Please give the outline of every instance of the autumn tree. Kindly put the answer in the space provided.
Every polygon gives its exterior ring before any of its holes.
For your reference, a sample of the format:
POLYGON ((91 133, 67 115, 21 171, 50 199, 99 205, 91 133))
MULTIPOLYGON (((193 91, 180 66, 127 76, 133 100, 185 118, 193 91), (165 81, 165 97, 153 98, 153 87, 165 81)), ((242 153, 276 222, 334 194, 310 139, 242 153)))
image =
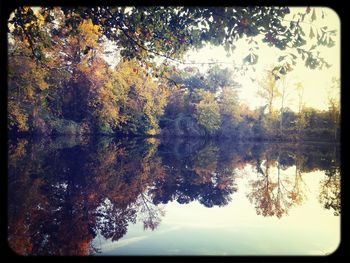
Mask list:
MULTIPOLYGON (((256 132, 261 139, 278 126, 277 113, 272 109, 278 95, 276 84, 297 62, 299 58, 310 68, 321 68, 329 64, 318 54, 318 46, 333 46, 336 31, 324 27, 315 32, 311 31, 308 40, 300 21, 305 20, 315 21, 321 9, 315 8, 296 13, 292 21, 284 21, 291 9, 287 7, 160 7, 19 7, 11 14, 8 25, 9 33, 8 124, 10 131, 47 134, 84 134, 88 133, 148 135, 167 134, 177 134, 195 136, 234 135, 242 134, 244 138, 253 137, 256 132), (233 53, 236 41, 246 38, 250 53, 244 58, 244 66, 257 64, 259 58, 254 52, 258 36, 263 36, 262 42, 283 52, 260 85, 259 93, 268 106, 269 115, 266 119, 262 114, 246 114, 243 119, 240 109, 245 107, 238 102, 234 74, 226 68, 212 67, 204 74, 186 64, 193 63, 182 61, 186 52, 201 48, 205 45, 224 46, 227 53, 233 53), (117 50, 109 56, 115 58, 113 62, 107 62, 107 49, 112 46, 117 50), (316 45, 307 46, 316 41, 316 45)), ((339 108, 334 101, 329 105, 336 140, 339 124, 339 108)), ((279 125, 282 131, 284 112, 282 106, 279 125)), ((235 70, 244 71, 243 67, 234 66, 235 70)))
POLYGON ((288 90, 287 92, 288 86, 288 82, 285 75, 284 77, 283 75, 281 82, 280 82, 282 87, 281 88, 280 97, 281 101, 280 114, 280 135, 283 135, 283 121, 284 113, 286 105, 286 100, 288 96, 288 90))
POLYGON ((33 127, 45 129, 42 121, 38 115, 38 112, 47 110, 46 105, 46 97, 48 96, 50 86, 48 83, 49 71, 41 64, 32 59, 32 55, 40 56, 42 62, 50 60, 37 50, 31 46, 32 40, 29 36, 29 32, 35 31, 37 35, 36 40, 41 41, 40 48, 42 52, 46 51, 50 45, 47 40, 47 34, 42 28, 43 22, 40 16, 35 16, 30 8, 22 8, 17 11, 21 12, 23 16, 30 15, 34 18, 33 22, 28 24, 21 17, 18 21, 18 26, 9 37, 9 45, 8 90, 8 121, 9 129, 14 129, 20 132, 27 131, 33 131, 33 127))
POLYGON ((219 101, 220 108, 220 112, 223 119, 228 119, 226 120, 233 124, 237 124, 241 121, 240 108, 240 102, 239 102, 237 93, 235 89, 231 87, 224 87, 220 95, 220 103, 219 101))
POLYGON ((276 79, 271 72, 267 72, 266 74, 266 78, 261 81, 260 80, 258 94, 265 101, 268 108, 268 112, 270 116, 273 116, 274 110, 274 103, 276 100, 280 95, 280 93, 277 86, 277 81, 276 79))
MULTIPOLYGON (((175 7, 167 8, 163 6, 157 7, 105 7, 83 8, 62 7, 61 9, 64 15, 71 18, 66 23, 74 29, 82 20, 90 19, 101 28, 104 35, 110 40, 114 41, 121 49, 121 56, 128 58, 134 58, 146 62, 153 62, 153 58, 156 56, 168 61, 180 58, 192 47, 201 48, 206 42, 215 45, 223 45, 227 51, 233 50, 236 40, 245 37, 254 38, 263 35, 263 43, 281 50, 286 51, 286 55, 280 57, 280 65, 275 69, 281 74, 285 74, 290 63, 295 63, 298 56, 305 62, 306 66, 312 68, 320 68, 328 64, 317 52, 317 46, 334 46, 335 31, 327 28, 309 34, 309 40, 315 38, 317 42, 316 46, 311 51, 306 47, 307 39, 304 29, 299 21, 309 20, 313 21, 321 17, 315 14, 323 10, 306 8, 304 12, 299 12, 294 21, 284 21, 285 17, 290 13, 291 9, 287 7, 264 7, 260 6, 252 7, 175 7)), ((20 27, 20 21, 26 21, 30 22, 37 19, 29 14, 15 10, 14 17, 11 21, 16 29, 20 27)), ((35 28, 30 31, 25 31, 31 39, 31 46, 40 52, 40 47, 36 41, 35 28)), ((55 18, 52 13, 55 8, 42 8, 46 15, 44 21, 51 21, 55 18)), ((254 64, 259 58, 250 50, 248 62, 254 64)))
POLYGON ((220 125, 220 117, 219 106, 217 102, 216 102, 213 94, 207 91, 203 91, 199 94, 200 98, 200 102, 196 105, 196 111, 195 115, 198 122, 200 124, 204 127, 209 134, 213 133, 214 132, 219 129, 220 125))
POLYGON ((274 109, 276 100, 280 95, 280 92, 278 88, 277 81, 276 77, 269 70, 266 74, 266 78, 260 81, 259 84, 259 89, 257 94, 264 100, 267 106, 268 112, 267 122, 265 126, 265 128, 269 130, 271 133, 271 128, 273 132, 274 127, 274 123, 277 119, 277 113, 274 109))
POLYGON ((88 111, 92 115, 87 114, 88 117, 93 120, 93 123, 98 131, 102 133, 110 133, 119 129, 120 130, 122 125, 126 122, 127 117, 122 112, 126 106, 127 94, 129 87, 121 75, 121 74, 108 68, 108 67, 104 61, 95 59, 91 66, 89 68, 90 73, 88 78, 92 80, 90 86, 90 91, 88 97, 88 111))
POLYGON ((305 106, 304 99, 304 87, 302 83, 300 82, 299 82, 295 84, 296 92, 297 90, 298 100, 298 114, 297 125, 298 137, 300 138, 302 130, 305 128, 306 124, 305 116, 304 111, 305 106))
POLYGON ((342 185, 340 164, 339 148, 334 145, 332 150, 330 150, 327 159, 326 164, 327 162, 326 168, 325 166, 324 176, 320 182, 320 192, 318 198, 323 207, 332 211, 334 215, 339 216, 342 212, 341 191, 342 185))
POLYGON ((217 92, 221 92, 224 88, 229 88, 236 89, 241 86, 236 82, 234 78, 234 72, 228 68, 221 68, 220 66, 216 65, 215 66, 210 68, 206 74, 207 83, 209 91, 213 92, 213 93, 217 92))
POLYGON ((332 86, 329 88, 328 93, 328 105, 330 118, 332 125, 334 137, 335 142, 338 138, 338 135, 340 119, 340 93, 339 95, 340 89, 340 81, 339 77, 338 79, 334 77, 333 79, 332 77, 332 86))
POLYGON ((279 151, 275 157, 270 152, 266 151, 264 154, 264 161, 262 161, 259 156, 256 161, 256 170, 259 177, 251 180, 250 185, 251 183, 252 191, 246 195, 251 203, 255 205, 255 208, 258 215, 267 216, 275 216, 279 218, 288 213, 289 209, 296 204, 295 202, 298 197, 295 191, 293 195, 288 189, 288 184, 290 184, 288 178, 283 178, 281 174, 282 169, 281 160, 280 162, 281 155, 279 151), (265 167, 261 167, 263 163, 265 167))
POLYGON ((295 162, 295 168, 294 185, 292 189, 288 194, 288 196, 292 201, 293 199, 293 203, 299 205, 305 200, 306 196, 304 192, 305 191, 304 189, 306 185, 302 177, 302 173, 305 163, 305 158, 300 152, 296 152, 294 156, 295 162))
POLYGON ((127 133, 130 132, 136 134, 145 134, 154 135, 158 133, 159 131, 158 121, 160 117, 164 112, 164 108, 167 102, 168 93, 166 87, 160 83, 155 82, 140 65, 138 61, 134 60, 119 63, 115 70, 125 82, 128 87, 125 100, 125 105, 123 109, 123 113, 125 117, 125 127, 123 131, 127 133))

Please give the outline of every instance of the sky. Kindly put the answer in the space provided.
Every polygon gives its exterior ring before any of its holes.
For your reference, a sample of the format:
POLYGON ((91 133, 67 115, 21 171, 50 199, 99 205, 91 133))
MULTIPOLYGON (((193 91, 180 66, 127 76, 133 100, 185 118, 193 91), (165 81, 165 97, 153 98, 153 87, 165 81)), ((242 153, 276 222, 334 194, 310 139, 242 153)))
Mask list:
MULTIPOLYGON (((296 82, 301 82, 304 87, 304 102, 306 107, 311 107, 323 110, 328 110, 327 99, 328 90, 332 83, 331 81, 332 77, 340 78, 340 21, 338 16, 333 9, 317 7, 316 12, 317 19, 311 23, 305 19, 305 23, 302 24, 307 37, 310 31, 310 26, 317 27, 328 26, 328 28, 337 30, 336 44, 333 48, 320 47, 320 56, 332 65, 330 69, 316 70, 307 69, 301 60, 290 74, 286 77, 287 88, 287 106, 297 112, 297 95, 294 86, 296 82), (324 19, 321 18, 322 10, 325 15, 324 19)), ((278 57, 281 53, 275 48, 269 47, 261 42, 258 53, 259 61, 256 67, 256 72, 247 73, 245 77, 238 74, 234 77, 242 86, 239 92, 240 99, 252 109, 261 106, 265 104, 262 99, 257 96, 258 85, 257 81, 252 82, 250 78, 262 79, 267 69, 276 62, 278 57)), ((227 62, 229 64, 220 64, 225 67, 232 67, 232 63, 241 64, 243 58, 247 55, 249 46, 245 39, 237 40, 235 52, 229 58, 223 47, 218 47, 208 46, 198 51, 189 52, 186 57, 186 61, 204 62, 210 62, 211 60, 223 62, 227 62)), ((297 20, 292 16, 298 12, 305 12, 305 7, 301 8, 291 7, 291 13, 284 19, 289 20, 297 20)), ((276 108, 280 106, 280 101, 276 101, 276 108)), ((202 71, 206 70, 209 66, 203 66, 202 71)), ((339 94, 332 94, 340 100, 339 94)))

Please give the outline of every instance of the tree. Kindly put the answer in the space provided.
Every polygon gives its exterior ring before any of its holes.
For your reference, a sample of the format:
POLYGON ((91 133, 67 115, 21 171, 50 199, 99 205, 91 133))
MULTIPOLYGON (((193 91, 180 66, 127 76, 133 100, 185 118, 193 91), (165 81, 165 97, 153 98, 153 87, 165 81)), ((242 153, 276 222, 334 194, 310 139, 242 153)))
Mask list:
MULTIPOLYGON (((305 33, 298 19, 303 20, 311 17, 312 22, 316 19, 316 8, 312 13, 306 10, 297 14, 297 20, 290 22, 284 21, 285 16, 291 12, 289 7, 236 7, 232 8, 224 7, 175 7, 167 8, 160 6, 158 7, 111 7, 77 8, 67 7, 59 9, 67 18, 66 25, 74 32, 81 21, 89 19, 101 28, 103 35, 120 47, 122 56, 126 58, 134 58, 146 62, 151 62, 155 55, 169 61, 181 57, 191 47, 200 48, 206 43, 225 46, 226 50, 234 49, 234 44, 237 38, 264 36, 263 42, 278 49, 297 51, 292 54, 281 56, 279 60, 285 63, 275 69, 285 75, 290 57, 294 64, 298 55, 309 68, 319 68, 329 64, 317 55, 317 49, 309 50, 305 48, 306 42, 305 33)), ((19 35, 25 35, 28 39, 34 57, 40 61, 41 57, 36 54, 41 51, 40 43, 36 36, 37 26, 26 27, 24 22, 35 25, 41 20, 35 16, 30 8, 20 8, 15 10, 13 18, 10 22, 14 27, 14 32, 19 35)), ((316 35, 317 45, 334 46, 335 31, 324 28, 316 35)), ((54 21, 56 8, 41 8, 41 19, 46 23, 54 21)), ((250 51, 247 61, 252 64, 257 63, 257 56, 250 51)), ((316 37, 313 35, 308 38, 316 37)))
POLYGON ((200 100, 198 104, 196 106, 196 111, 195 116, 199 124, 201 124, 206 130, 210 135, 220 128, 220 117, 219 106, 217 102, 216 102, 213 94, 207 91, 202 91, 199 95, 201 99, 200 100))
POLYGON ((277 86, 277 81, 274 75, 273 75, 270 71, 266 73, 266 77, 264 80, 260 81, 259 86, 258 95, 265 100, 267 105, 268 105, 268 112, 270 116, 272 116, 274 111, 274 103, 276 99, 280 96, 280 93, 277 86))
POLYGON ((209 91, 213 92, 213 93, 222 91, 225 88, 229 88, 236 89, 241 86, 233 79, 234 75, 233 71, 227 68, 221 68, 217 65, 208 70, 206 78, 207 79, 209 91))
MULTIPOLYGON (((252 204, 254 204, 258 215, 267 216, 275 216, 280 219, 284 214, 288 214, 289 209, 294 205, 300 205, 302 192, 298 190, 298 185, 295 185, 291 190, 287 189, 290 182, 287 177, 280 175, 283 168, 281 160, 281 153, 279 149, 271 148, 272 152, 268 151, 264 152, 264 167, 262 167, 262 161, 259 156, 256 161, 256 167, 258 178, 256 179, 252 179, 250 183, 252 187, 252 191, 246 195, 252 204)), ((299 183, 299 178, 295 178, 295 184, 299 183)))
POLYGON ((277 122, 278 115, 276 111, 274 109, 274 105, 276 100, 281 94, 277 86, 277 78, 273 75, 272 71, 268 71, 266 74, 266 78, 259 82, 259 87, 258 94, 266 103, 268 111, 268 115, 266 119, 265 127, 270 133, 274 131, 276 127, 275 126, 275 122, 277 122))
POLYGON ((122 112, 126 107, 127 95, 129 88, 128 84, 123 78, 121 72, 114 71, 108 68, 105 62, 96 59, 90 67, 89 66, 91 72, 88 78, 93 80, 90 87, 91 89, 89 93, 88 108, 91 113, 91 118, 99 131, 103 133, 109 133, 121 129, 121 126, 126 123, 127 117, 122 112))
MULTIPOLYGON (((278 113, 272 109, 279 94, 275 83, 292 68, 299 56, 312 68, 319 68, 327 64, 317 53, 317 46, 333 46, 335 31, 322 28, 316 37, 317 45, 307 49, 303 29, 299 22, 310 17, 313 22, 319 9, 297 13, 293 19, 302 19, 286 23, 285 18, 291 11, 285 7, 128 7, 45 7, 39 8, 21 7, 13 11, 9 20, 9 80, 8 107, 9 129, 13 131, 49 134, 117 133, 152 136, 160 133, 159 122, 165 111, 166 115, 162 118, 161 127, 183 134, 202 136, 205 130, 209 135, 242 134, 246 137, 254 137, 254 131, 262 138, 270 131, 278 128, 278 113), (265 80, 261 82, 260 96, 265 100, 269 111, 268 117, 246 114, 242 122, 240 109, 245 107, 238 102, 234 75, 229 69, 215 66, 203 75, 198 69, 187 67, 183 70, 173 63, 181 64, 185 53, 192 49, 198 49, 207 44, 224 46, 228 52, 233 52, 234 44, 239 38, 246 38, 249 45, 257 45, 256 36, 264 35, 263 42, 286 52, 279 60, 278 66, 271 67, 265 80), (114 69, 106 62, 107 46, 116 46, 114 69), (169 95, 177 101, 168 103, 169 95), (259 124, 253 123, 259 117, 259 124)), ((330 108, 336 140, 339 120, 334 102, 330 108)), ((259 60, 251 47, 250 53, 244 60, 246 64, 254 64, 259 60)), ((282 134, 285 102, 285 90, 282 90, 282 105, 279 125, 282 134)))
POLYGON ((332 85, 329 89, 328 92, 328 96, 329 114, 333 129, 334 138, 335 142, 338 138, 337 134, 338 134, 339 129, 340 117, 340 94, 339 96, 340 88, 340 80, 341 79, 333 77, 335 78, 332 78, 332 85))
POLYGON ((340 187, 340 177, 339 173, 334 173, 333 175, 327 174, 328 177, 322 180, 320 185, 321 189, 321 191, 319 195, 319 200, 322 205, 327 209, 332 209, 335 216, 336 214, 337 216, 341 214, 341 203, 340 192, 341 194, 340 187))
POLYGON ((220 111, 222 118, 226 118, 233 124, 237 124, 239 123, 241 119, 240 112, 240 105, 238 97, 236 90, 230 87, 224 87, 220 95, 220 100, 219 105, 220 107, 220 111))
POLYGON ((160 205, 155 205, 148 197, 143 194, 145 193, 141 193, 139 197, 138 203, 140 214, 140 218, 143 223, 144 229, 145 230, 149 229, 153 231, 154 230, 158 227, 161 221, 161 217, 165 215, 165 212, 164 207, 158 206, 160 205))
POLYGON ((292 189, 288 194, 294 204, 300 205, 306 197, 302 187, 302 183, 303 183, 305 187, 305 183, 302 178, 302 171, 304 167, 305 163, 305 157, 299 152, 297 152, 294 157, 295 161, 295 168, 294 185, 292 189))
POLYGON ((304 88, 301 82, 297 82, 299 83, 296 83, 295 87, 297 91, 298 97, 298 116, 297 127, 299 139, 300 139, 301 133, 302 130, 306 127, 306 123, 304 111, 305 106, 303 98, 304 94, 304 88))
POLYGON ((126 133, 130 132, 134 134, 145 134, 154 135, 159 132, 158 120, 163 114, 167 101, 168 93, 165 86, 160 83, 155 82, 139 64, 139 62, 135 60, 130 60, 118 64, 115 71, 122 76, 128 87, 125 103, 125 107, 122 109, 126 119, 124 131, 126 133))
POLYGON ((214 66, 208 70, 206 79, 207 79, 209 90, 210 91, 215 94, 219 94, 217 100, 219 104, 221 117, 227 118, 232 124, 239 121, 240 117, 239 116, 239 103, 237 91, 240 86, 241 85, 234 80, 234 73, 227 68, 221 68, 218 66, 214 66))
MULTIPOLYGON (((102 47, 99 41, 101 37, 100 27, 98 25, 94 25, 91 20, 81 20, 73 32, 69 33, 62 31, 67 39, 68 45, 62 42, 61 51, 66 56, 65 60, 67 64, 68 70, 71 74, 71 78, 65 80, 65 87, 62 100, 64 101, 63 108, 63 115, 66 119, 70 119, 74 121, 79 122, 85 118, 89 118, 88 114, 90 101, 94 91, 102 86, 106 80, 106 74, 102 71, 106 71, 106 64, 96 55, 102 51, 102 47)), ((68 17, 63 20, 61 27, 70 18, 68 17)))
POLYGON ((288 95, 287 93, 287 89, 286 76, 283 76, 282 79, 281 83, 282 87, 281 90, 282 90, 280 94, 281 100, 280 117, 280 135, 283 135, 283 118, 285 106, 285 101, 288 95))
POLYGON ((9 128, 18 130, 20 132, 32 130, 30 128, 36 125, 38 121, 37 114, 38 109, 42 110, 46 110, 45 100, 50 87, 46 79, 49 73, 46 69, 36 64, 29 56, 30 50, 24 43, 16 41, 17 45, 10 43, 10 51, 12 55, 9 57, 8 80, 8 108, 9 128))

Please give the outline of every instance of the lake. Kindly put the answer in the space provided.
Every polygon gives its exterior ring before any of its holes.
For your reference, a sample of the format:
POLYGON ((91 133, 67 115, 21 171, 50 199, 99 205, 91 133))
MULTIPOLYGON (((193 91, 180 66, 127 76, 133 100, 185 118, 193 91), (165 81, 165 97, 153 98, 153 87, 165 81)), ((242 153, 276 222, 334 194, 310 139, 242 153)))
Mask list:
POLYGON ((326 255, 335 251, 340 242, 340 160, 339 145, 323 143, 261 143, 191 139, 161 140, 153 138, 143 139, 119 139, 107 137, 92 138, 72 137, 32 139, 21 138, 9 141, 8 168, 8 244, 13 251, 21 255, 220 255, 326 255))

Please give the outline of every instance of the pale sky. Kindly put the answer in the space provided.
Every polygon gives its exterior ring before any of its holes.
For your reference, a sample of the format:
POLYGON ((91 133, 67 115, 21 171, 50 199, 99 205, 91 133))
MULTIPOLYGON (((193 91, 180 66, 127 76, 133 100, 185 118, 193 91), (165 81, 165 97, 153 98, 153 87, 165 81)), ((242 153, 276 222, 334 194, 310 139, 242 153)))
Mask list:
MULTIPOLYGON (((295 82, 302 82, 304 86, 304 98, 305 106, 326 110, 328 108, 327 103, 327 90, 331 83, 332 77, 340 78, 340 21, 337 14, 331 9, 318 7, 316 10, 317 20, 313 21, 311 24, 316 27, 328 26, 328 29, 337 29, 337 36, 335 39, 335 46, 331 48, 323 47, 320 48, 320 56, 332 65, 329 69, 325 68, 322 70, 316 70, 307 69, 302 61, 299 62, 292 72, 289 73, 287 79, 287 91, 288 95, 287 102, 287 106, 296 111, 297 107, 296 93, 293 91, 295 82), (322 10, 325 14, 325 19, 320 18, 322 10)), ((236 75, 236 81, 243 85, 239 93, 240 98, 253 109, 264 104, 262 100, 257 95, 258 86, 257 82, 252 82, 249 77, 261 78, 268 67, 274 64, 277 60, 278 55, 283 54, 278 49, 269 47, 262 43, 256 53, 260 57, 255 72, 248 73, 244 76, 236 75)), ((242 39, 236 42, 236 48, 233 54, 229 57, 226 56, 226 52, 223 47, 216 47, 208 46, 197 52, 190 52, 186 59, 187 61, 206 62, 215 61, 226 62, 229 64, 222 64, 223 67, 232 67, 232 63, 242 64, 242 60, 248 53, 249 46, 245 40, 242 39)), ((295 8, 291 8, 291 14, 285 19, 292 20, 293 14, 299 11, 305 12, 305 8, 295 8)), ((307 38, 310 31, 310 26, 309 22, 305 18, 304 29, 307 38)), ((280 102, 276 101, 276 107, 279 107, 280 102)), ((203 66, 203 71, 209 67, 203 66)))

